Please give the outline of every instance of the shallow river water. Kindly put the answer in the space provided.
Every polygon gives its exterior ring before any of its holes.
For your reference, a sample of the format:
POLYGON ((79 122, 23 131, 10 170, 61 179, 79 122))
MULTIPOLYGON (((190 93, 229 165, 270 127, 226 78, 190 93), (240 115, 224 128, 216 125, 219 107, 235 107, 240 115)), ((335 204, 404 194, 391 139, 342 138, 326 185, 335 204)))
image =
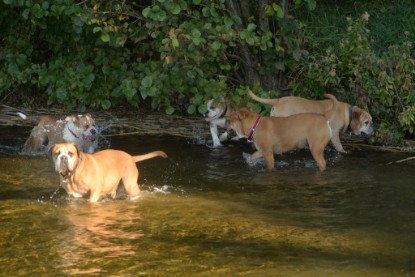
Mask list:
POLYGON ((307 150, 278 157, 275 171, 266 172, 260 164, 250 168, 243 162, 242 153, 253 151, 247 143, 232 143, 220 149, 213 149, 189 139, 169 136, 116 136, 108 138, 111 148, 124 150, 132 154, 140 154, 159 149, 169 154, 169 159, 157 158, 137 163, 140 170, 139 183, 144 195, 137 201, 124 200, 123 195, 114 200, 105 199, 97 204, 69 198, 59 184, 59 179, 51 161, 42 156, 22 156, 17 153, 28 133, 28 129, 0 128, 0 264, 0 276, 51 276, 74 275, 119 276, 395 276, 415 276, 415 161, 387 164, 411 156, 410 154, 354 149, 348 154, 340 155, 331 150, 325 151, 329 169, 321 174, 307 150))

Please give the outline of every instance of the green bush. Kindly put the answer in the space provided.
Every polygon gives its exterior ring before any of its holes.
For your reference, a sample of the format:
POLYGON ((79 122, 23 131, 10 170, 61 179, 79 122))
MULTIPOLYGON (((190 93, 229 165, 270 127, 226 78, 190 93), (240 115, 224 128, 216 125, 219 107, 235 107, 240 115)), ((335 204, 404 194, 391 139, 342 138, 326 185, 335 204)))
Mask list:
POLYGON ((415 118, 414 108, 415 102, 415 62, 412 56, 412 43, 408 41, 401 44, 390 46, 386 52, 380 57, 375 54, 367 25, 369 18, 369 13, 364 13, 360 18, 354 21, 349 18, 347 32, 343 39, 341 39, 337 48, 328 48, 324 54, 310 55, 309 59, 303 64, 302 71, 303 75, 298 78, 305 79, 304 84, 293 86, 294 90, 299 94, 317 97, 327 92, 333 92, 341 98, 358 105, 369 110, 378 126, 374 139, 379 143, 388 144, 400 143, 405 136, 414 132, 415 118))
MULTIPOLYGON (((139 108, 143 101, 151 104, 152 109, 163 109, 168 115, 178 110, 192 114, 205 112, 204 100, 211 98, 219 98, 227 94, 232 101, 239 102, 243 96, 237 89, 241 86, 251 86, 257 82, 267 89, 275 89, 279 82, 275 76, 279 75, 304 54, 301 48, 300 24, 286 13, 275 1, 259 10, 258 3, 247 0, 238 1, 178 0, 173 1, 159 0, 138 2, 133 1, 9 0, 2 0, 0 4, 0 30, 2 45, 0 49, 0 97, 14 91, 34 97, 51 105, 62 105, 69 110, 74 108, 85 110, 90 107, 101 109, 115 108, 126 103, 139 108), (239 12, 243 7, 248 13, 239 12)), ((296 1, 297 8, 315 6, 315 0, 296 1)))

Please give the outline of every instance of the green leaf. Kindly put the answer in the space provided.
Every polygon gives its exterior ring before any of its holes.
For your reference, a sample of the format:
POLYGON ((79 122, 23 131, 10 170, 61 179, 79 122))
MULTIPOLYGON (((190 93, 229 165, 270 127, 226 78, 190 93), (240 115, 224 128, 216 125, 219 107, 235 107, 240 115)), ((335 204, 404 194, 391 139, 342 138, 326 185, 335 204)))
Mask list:
POLYGON ((189 106, 188 105, 187 112, 189 114, 194 114, 196 110, 196 108, 193 104, 189 106))
POLYGON ((150 88, 152 85, 153 81, 151 76, 148 76, 144 77, 141 81, 141 86, 144 88, 150 88))
POLYGON ((171 106, 168 106, 165 111, 166 113, 166 114, 170 115, 174 113, 175 109, 171 106))
POLYGON ((35 4, 32 8, 32 13, 35 17, 39 18, 43 17, 43 11, 40 6, 39 4, 35 4))
POLYGON ((106 99, 107 100, 102 101, 101 103, 101 107, 106 110, 110 108, 111 107, 111 103, 110 101, 106 99))
POLYGON ((172 5, 171 9, 171 13, 176 15, 180 13, 181 12, 181 8, 179 4, 176 3, 172 5))
POLYGON ((198 111, 201 115, 202 114, 206 113, 207 111, 207 106, 204 104, 200 105, 199 104, 198 111))
POLYGON ((28 19, 30 12, 30 10, 29 9, 25 9, 22 14, 23 19, 28 19))
POLYGON ((255 25, 257 24, 251 23, 249 24, 248 24, 247 28, 248 32, 251 32, 255 30, 257 26, 255 25))
POLYGON ((234 22, 232 18, 230 17, 225 17, 224 19, 224 23, 226 27, 231 28, 234 22))
POLYGON ((101 35, 101 37, 100 37, 103 42, 108 42, 110 41, 110 37, 108 33, 107 32, 103 32, 101 35))
POLYGON ((179 46, 179 42, 177 38, 173 38, 171 42, 174 49, 175 48, 179 46))
POLYGON ((145 8, 142 12, 143 16, 147 18, 150 16, 151 11, 151 7, 149 7, 145 8))
POLYGON ((193 29, 191 32, 191 36, 194 38, 198 38, 202 35, 201 34, 200 30, 196 29, 193 29))
POLYGON ((221 47, 221 43, 218 41, 216 41, 212 43, 212 49, 215 50, 219 50, 221 47))
POLYGON ((102 28, 98 26, 99 27, 94 27, 93 29, 93 33, 96 33, 101 31, 102 29, 102 28))

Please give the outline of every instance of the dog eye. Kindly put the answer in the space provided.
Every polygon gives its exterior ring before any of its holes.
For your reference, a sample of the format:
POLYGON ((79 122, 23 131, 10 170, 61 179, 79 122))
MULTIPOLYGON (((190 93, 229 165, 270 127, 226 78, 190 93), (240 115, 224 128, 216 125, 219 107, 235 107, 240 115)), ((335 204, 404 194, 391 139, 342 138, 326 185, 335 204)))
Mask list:
POLYGON ((364 122, 365 125, 368 125, 369 123, 368 119, 367 121, 364 122))

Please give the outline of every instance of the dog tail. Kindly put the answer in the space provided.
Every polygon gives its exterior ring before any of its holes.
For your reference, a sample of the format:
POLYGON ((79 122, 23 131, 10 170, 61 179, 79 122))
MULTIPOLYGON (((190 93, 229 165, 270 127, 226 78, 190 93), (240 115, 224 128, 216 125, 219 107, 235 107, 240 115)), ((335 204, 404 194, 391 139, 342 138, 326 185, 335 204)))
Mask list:
POLYGON ((139 162, 145 160, 160 156, 164 158, 166 158, 168 157, 166 153, 162 151, 155 151, 142 155, 133 156, 133 158, 135 162, 139 162))
POLYGON ((330 120, 332 116, 333 115, 335 110, 336 110, 338 105, 338 101, 336 97, 334 95, 330 94, 325 94, 324 96, 327 98, 332 100, 333 104, 332 109, 328 111, 324 114, 325 117, 330 120))
POLYGON ((248 93, 251 98, 256 101, 263 104, 273 105, 278 103, 279 99, 269 99, 261 98, 256 95, 250 90, 249 89, 248 93))

